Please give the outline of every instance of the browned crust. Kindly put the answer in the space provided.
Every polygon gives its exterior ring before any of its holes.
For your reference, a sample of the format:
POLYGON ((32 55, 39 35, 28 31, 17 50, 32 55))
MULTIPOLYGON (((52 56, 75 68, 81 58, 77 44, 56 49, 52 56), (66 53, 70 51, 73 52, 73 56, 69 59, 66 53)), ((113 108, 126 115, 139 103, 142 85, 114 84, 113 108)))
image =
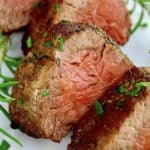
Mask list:
MULTIPOLYGON (((129 71, 120 82, 116 88, 116 86, 105 95, 100 101, 102 103, 106 100, 107 102, 109 98, 112 102, 106 104, 104 109, 106 110, 102 116, 98 116, 94 107, 82 118, 80 120, 77 125, 75 125, 71 143, 68 147, 68 150, 81 150, 85 149, 88 150, 92 150, 96 149, 99 140, 101 139, 106 146, 109 141, 110 141, 114 134, 118 133, 121 126, 125 120, 134 111, 134 107, 136 103, 137 103, 141 100, 142 101, 147 94, 145 90, 143 90, 139 96, 140 97, 132 97, 134 98, 128 97, 126 100, 123 106, 124 107, 118 108, 116 106, 116 102, 118 99, 118 92, 116 93, 117 90, 119 85, 121 85, 128 80, 142 81, 146 80, 150 81, 142 72, 137 70, 138 69, 134 69, 130 71, 129 71)), ((141 70, 145 70, 149 72, 149 70, 145 69, 141 70)))
MULTIPOLYGON (((29 50, 26 46, 25 39, 29 36, 26 33, 23 39, 24 44, 23 45, 23 49, 25 49, 25 52, 33 51, 31 52, 36 53, 41 53, 43 55, 47 55, 47 48, 46 48, 43 46, 46 41, 50 41, 54 44, 57 39, 57 37, 61 37, 65 40, 66 40, 74 34, 76 33, 80 33, 80 32, 88 29, 89 30, 93 30, 97 33, 96 34, 102 35, 106 42, 107 43, 111 43, 109 44, 113 45, 118 48, 118 47, 113 40, 109 37, 100 29, 94 26, 93 26, 86 24, 77 23, 73 23, 66 21, 61 21, 60 23, 54 26, 42 26, 42 28, 32 35, 31 33, 31 35, 33 42, 33 47, 30 49, 29 50), (43 36, 44 33, 47 33, 48 36, 46 38, 44 37, 43 36), (34 40, 35 39, 37 40, 34 40)), ((49 50, 50 52, 50 49, 49 50)))
POLYGON ((16 101, 15 101, 9 105, 9 110, 10 114, 12 117, 11 124, 12 128, 20 128, 20 130, 31 136, 32 136, 36 138, 41 138, 45 135, 44 134, 38 127, 38 121, 35 119, 34 121, 30 119, 26 116, 28 116, 30 112, 26 111, 22 106, 18 104, 18 99, 21 98, 21 99, 24 98, 24 101, 28 101, 28 95, 23 91, 25 86, 29 85, 27 86, 29 87, 27 92, 29 92, 32 90, 31 85, 31 81, 37 78, 38 74, 39 66, 44 65, 48 62, 47 61, 49 62, 49 59, 52 59, 45 56, 41 56, 43 57, 34 57, 26 59, 24 61, 19 67, 16 72, 15 79, 20 81, 21 79, 22 83, 18 86, 13 87, 12 96, 17 98, 16 101), (16 95, 19 95, 19 97, 16 97, 16 95), (24 92, 21 92, 22 91, 24 92))

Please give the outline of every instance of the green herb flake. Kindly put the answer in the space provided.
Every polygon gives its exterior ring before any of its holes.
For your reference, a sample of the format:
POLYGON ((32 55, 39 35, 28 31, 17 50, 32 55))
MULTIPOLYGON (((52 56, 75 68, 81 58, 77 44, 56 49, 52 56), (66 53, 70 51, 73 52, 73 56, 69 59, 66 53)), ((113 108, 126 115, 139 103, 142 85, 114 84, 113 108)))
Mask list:
POLYGON ((33 44, 31 36, 29 36, 26 41, 26 44, 27 48, 30 48, 34 45, 33 44))
POLYGON ((63 49, 64 39, 63 38, 59 38, 59 50, 62 51, 63 51, 63 49))
POLYGON ((142 88, 140 87, 135 87, 133 90, 127 93, 128 96, 134 97, 138 96, 138 95, 142 88))
POLYGON ((150 86, 150 82, 140 82, 136 84, 136 87, 149 87, 150 86))
POLYGON ((50 94, 50 92, 46 90, 42 92, 42 96, 45 97, 49 96, 50 94))
POLYGON ((138 82, 140 83, 136 83, 135 88, 131 91, 127 93, 127 95, 132 97, 137 96, 138 96, 138 95, 142 89, 142 88, 147 87, 149 87, 150 86, 150 82, 138 82))
POLYGON ((10 148, 10 144, 5 140, 3 140, 0 146, 0 150, 8 150, 10 148))
POLYGON ((47 49, 48 48, 52 47, 52 42, 50 41, 48 41, 44 43, 44 45, 47 49))
POLYGON ((96 100, 94 104, 97 114, 101 116, 104 112, 104 111, 102 106, 98 100, 96 100))
POLYGON ((18 104, 21 105, 25 104, 24 103, 23 99, 21 98, 18 99, 18 104))
POLYGON ((48 35, 48 33, 44 32, 43 35, 43 36, 45 39, 48 35))
POLYGON ((61 10, 61 5, 58 3, 56 3, 55 5, 55 9, 59 14, 61 10))
POLYGON ((127 92, 125 87, 124 86, 120 86, 119 88, 119 92, 122 94, 124 94, 128 96, 134 97, 138 96, 141 90, 145 87, 146 87, 150 86, 150 82, 139 82, 135 84, 134 89, 128 92, 127 92))
POLYGON ((119 93, 123 94, 126 93, 126 89, 124 85, 121 85, 119 88, 119 93))

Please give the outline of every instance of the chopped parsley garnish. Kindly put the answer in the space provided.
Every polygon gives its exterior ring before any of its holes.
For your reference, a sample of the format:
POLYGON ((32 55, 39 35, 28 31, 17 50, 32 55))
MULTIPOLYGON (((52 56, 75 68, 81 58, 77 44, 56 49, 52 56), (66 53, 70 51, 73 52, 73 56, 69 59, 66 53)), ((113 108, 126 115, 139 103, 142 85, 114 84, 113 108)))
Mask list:
POLYGON ((138 87, 149 87, 150 86, 150 82, 140 82, 135 85, 138 87))
POLYGON ((58 3, 56 3, 55 6, 56 11, 59 13, 60 13, 61 9, 61 5, 58 3))
POLYGON ((24 103, 23 99, 21 98, 18 99, 18 104, 21 105, 25 104, 24 103))
POLYGON ((142 88, 150 86, 150 82, 138 82, 140 83, 136 83, 135 88, 131 91, 128 93, 126 94, 133 97, 134 96, 138 96, 139 92, 143 89, 142 88))
POLYGON ((50 41, 48 41, 44 43, 44 45, 47 49, 48 48, 52 47, 52 42, 50 41))
POLYGON ((97 99, 94 103, 94 104, 97 114, 101 116, 104 112, 103 107, 97 99))
POLYGON ((64 39, 63 38, 59 38, 59 50, 62 51, 63 51, 63 49, 64 39))
POLYGON ((26 44, 27 48, 31 48, 33 44, 32 39, 29 35, 26 41, 26 44))
POLYGON ((136 83, 133 89, 134 90, 128 91, 127 90, 124 85, 122 85, 119 87, 119 91, 121 94, 125 94, 125 95, 133 97, 138 96, 138 95, 143 88, 146 87, 150 86, 150 82, 140 82, 136 83))
POLYGON ((126 89, 124 85, 121 85, 119 88, 119 92, 122 94, 126 93, 126 89))
POLYGON ((132 91, 128 92, 127 95, 133 97, 138 96, 138 95, 140 92, 142 88, 140 87, 135 87, 132 91))
POLYGON ((49 96, 50 94, 50 92, 46 90, 42 92, 42 96, 45 97, 49 96))
POLYGON ((43 36, 45 39, 48 35, 48 33, 44 32, 43 35, 43 36))
POLYGON ((10 148, 10 144, 5 140, 3 140, 0 146, 0 150, 8 150, 10 148))

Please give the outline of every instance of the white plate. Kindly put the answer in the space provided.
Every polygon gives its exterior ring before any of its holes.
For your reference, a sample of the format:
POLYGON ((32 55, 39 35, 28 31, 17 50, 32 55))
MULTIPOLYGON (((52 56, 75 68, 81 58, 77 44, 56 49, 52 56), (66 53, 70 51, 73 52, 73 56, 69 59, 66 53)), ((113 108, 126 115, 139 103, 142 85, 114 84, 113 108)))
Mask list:
MULTIPOLYGON (((149 27, 143 29, 141 28, 136 31, 130 38, 128 42, 125 46, 122 47, 123 52, 127 54, 130 59, 138 66, 150 66, 150 52, 149 54, 150 46, 150 18, 147 13, 145 13, 144 22, 147 22, 149 26, 149 27)), ((24 134, 18 130, 14 130, 10 128, 10 123, 0 112, 0 127, 2 127, 22 141, 24 146, 23 147, 23 148, 18 147, 16 144, 11 141, 12 140, 6 139, 11 143, 11 147, 10 150, 21 150, 19 149, 28 150, 66 150, 67 145, 70 141, 70 137, 69 135, 60 143, 59 144, 51 142, 51 141, 43 139, 35 139, 30 137, 25 134, 24 134)), ((16 33, 12 35, 13 43, 13 50, 10 50, 9 52, 11 56, 18 56, 22 55, 21 48, 20 50, 21 45, 21 41, 20 41, 22 34, 23 33, 16 33)), ((138 6, 135 12, 132 16, 132 20, 133 24, 133 26, 139 17, 140 13, 140 7, 138 6)), ((4 136, 0 134, 0 141, 5 138, 4 136)), ((9 74, 5 68, 4 66, 3 70, 4 72, 9 74)))

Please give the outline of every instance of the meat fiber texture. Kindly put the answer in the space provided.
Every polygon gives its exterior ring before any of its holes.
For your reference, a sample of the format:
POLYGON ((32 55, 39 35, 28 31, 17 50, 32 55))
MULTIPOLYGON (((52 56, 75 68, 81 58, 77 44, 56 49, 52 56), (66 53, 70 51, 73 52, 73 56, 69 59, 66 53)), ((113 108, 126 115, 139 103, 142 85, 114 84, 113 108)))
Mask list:
MULTIPOLYGON (((149 150, 150 148, 150 88, 148 87, 138 96, 134 97, 130 97, 126 98, 126 102, 122 105, 117 106, 118 97, 116 93, 116 89, 114 88, 106 94, 104 99, 99 100, 102 102, 105 99, 109 99, 109 103, 105 104, 104 114, 102 116, 98 116, 94 107, 83 117, 81 119, 78 123, 74 129, 74 132, 72 137, 72 141, 68 148, 68 150, 112 150, 149 150)), ((127 81, 133 80, 137 82, 144 80, 137 70, 134 69, 128 73, 128 76, 121 80, 119 84, 123 85, 127 81)), ((150 82, 150 68, 146 68, 144 69, 146 80, 150 82)), ((119 100, 123 100, 120 97, 119 100)))
POLYGON ((29 23, 30 18, 30 14, 34 6, 34 3, 38 2, 38 0, 0 0, 0 30, 2 30, 4 32, 10 32, 21 28, 25 26, 29 23))
MULTIPOLYGON (((58 24, 61 20, 68 21, 78 23, 83 23, 92 25, 96 25, 96 26, 101 28, 115 41, 119 44, 124 44, 128 39, 131 25, 131 21, 126 7, 123 0, 47 0, 47 3, 45 0, 42 6, 42 4, 37 9, 33 11, 32 15, 31 24, 29 28, 28 35, 36 34, 37 31, 40 30, 41 26, 45 26, 45 29, 47 24, 50 25, 58 24)), ((33 38, 34 40, 34 35, 33 38)))
POLYGON ((13 92, 12 96, 17 100, 10 104, 10 113, 13 124, 17 125, 20 129, 29 135, 41 138, 47 138, 56 141, 60 141, 68 132, 72 127, 88 110, 95 100, 103 95, 105 91, 113 85, 117 83, 124 73, 134 67, 134 66, 125 55, 123 55, 119 49, 106 34, 99 29, 93 26, 66 22, 62 22, 50 29, 42 29, 38 36, 40 40, 38 43, 34 43, 32 50, 28 55, 24 62, 21 64, 16 73, 16 79, 20 83, 13 88, 13 92), (23 99, 23 104, 19 106, 18 100, 23 99), (47 37, 43 36, 44 31, 49 33, 47 37), (45 46, 46 42, 51 42, 51 46, 45 46))

